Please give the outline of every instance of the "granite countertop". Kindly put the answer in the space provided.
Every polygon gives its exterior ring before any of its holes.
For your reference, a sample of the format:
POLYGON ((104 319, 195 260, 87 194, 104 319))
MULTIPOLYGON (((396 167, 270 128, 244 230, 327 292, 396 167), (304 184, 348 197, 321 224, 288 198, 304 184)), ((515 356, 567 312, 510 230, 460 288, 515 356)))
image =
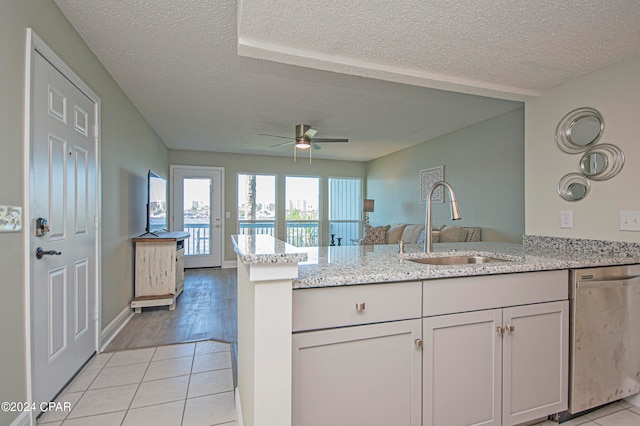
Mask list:
POLYGON ((354 246, 297 248, 271 237, 259 236, 234 236, 234 245, 241 261, 247 263, 284 263, 299 262, 298 278, 293 280, 293 289, 404 281, 410 281, 469 276, 578 268, 640 263, 640 244, 547 237, 526 236, 522 244, 493 242, 457 243, 444 243, 434 244, 434 252, 427 254, 422 251, 422 247, 415 244, 405 244, 405 254, 397 254, 397 245, 354 246), (411 262, 410 258, 449 256, 453 254, 463 256, 487 256, 506 260, 504 262, 456 265, 430 265, 411 262))
POLYGON ((249 264, 295 263, 304 262, 308 260, 307 254, 295 247, 268 235, 259 234, 257 235, 233 235, 231 236, 235 251, 238 255, 240 261, 249 264))

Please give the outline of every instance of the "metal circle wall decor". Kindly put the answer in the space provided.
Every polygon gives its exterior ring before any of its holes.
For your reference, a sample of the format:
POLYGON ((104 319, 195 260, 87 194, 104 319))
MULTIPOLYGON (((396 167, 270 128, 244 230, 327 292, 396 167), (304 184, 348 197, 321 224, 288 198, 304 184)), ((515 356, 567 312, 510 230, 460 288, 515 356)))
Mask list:
POLYGON ((584 152, 593 146, 601 137, 604 130, 604 121, 602 116, 595 108, 583 107, 574 110, 565 115, 556 127, 555 139, 559 148, 566 153, 573 154, 584 152))
POLYGON ((557 187, 558 194, 564 199, 572 202, 584 199, 588 194, 590 190, 590 181, 583 175, 579 173, 569 173, 561 178, 557 187))
POLYGON ((581 159, 579 165, 582 174, 590 179, 600 181, 606 180, 612 178, 620 172, 624 164, 625 160, 624 154, 620 148, 611 144, 601 144, 594 147, 584 154, 581 159))

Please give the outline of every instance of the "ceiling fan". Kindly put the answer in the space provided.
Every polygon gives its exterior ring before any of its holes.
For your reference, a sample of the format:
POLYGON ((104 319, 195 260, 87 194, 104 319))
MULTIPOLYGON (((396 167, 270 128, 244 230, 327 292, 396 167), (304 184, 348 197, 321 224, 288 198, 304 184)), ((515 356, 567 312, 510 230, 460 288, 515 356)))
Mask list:
MULTIPOLYGON (((287 139, 289 139, 289 141, 270 146, 274 148, 286 145, 293 144, 294 146, 294 163, 296 160, 296 154, 297 148, 302 149, 308 149, 311 147, 316 150, 321 149, 318 143, 347 143, 349 140, 345 138, 315 138, 315 135, 319 132, 306 124, 299 124, 295 126, 295 139, 293 140, 289 137, 266 134, 259 134, 262 136, 266 136, 287 139)), ((310 152, 310 164, 311 162, 311 149, 310 152)))
POLYGON ((322 148, 317 143, 347 143, 349 140, 345 138, 315 138, 315 135, 319 132, 306 124, 299 124, 295 126, 295 138, 283 136, 267 134, 259 134, 262 136, 276 137, 277 138, 288 139, 290 141, 270 146, 273 148, 291 144, 295 144, 295 148, 306 149, 312 147, 317 150, 322 148))

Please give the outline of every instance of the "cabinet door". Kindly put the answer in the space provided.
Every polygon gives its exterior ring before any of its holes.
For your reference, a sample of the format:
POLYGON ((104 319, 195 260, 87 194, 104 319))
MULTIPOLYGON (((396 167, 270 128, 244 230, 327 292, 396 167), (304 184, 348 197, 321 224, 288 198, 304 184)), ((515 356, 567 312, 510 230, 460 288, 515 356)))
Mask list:
POLYGON ((135 248, 136 255, 135 264, 135 297, 173 294, 175 292, 176 262, 176 245, 174 241, 164 242, 137 242, 135 248))
POLYGON ((421 421, 421 349, 414 342, 421 337, 421 319, 411 320, 293 334, 293 426, 352 426, 356 425, 379 426, 419 426, 421 421))
POLYGON ((503 374, 503 413, 505 425, 512 425, 540 418, 567 409, 568 387, 568 301, 547 303, 522 306, 504 309, 503 321, 506 331, 503 338, 503 355, 504 359, 503 374))
POLYGON ((502 322, 502 311, 498 309, 425 318, 423 323, 424 337, 424 353, 423 418, 424 426, 438 426, 501 425, 501 338, 497 331, 502 322))

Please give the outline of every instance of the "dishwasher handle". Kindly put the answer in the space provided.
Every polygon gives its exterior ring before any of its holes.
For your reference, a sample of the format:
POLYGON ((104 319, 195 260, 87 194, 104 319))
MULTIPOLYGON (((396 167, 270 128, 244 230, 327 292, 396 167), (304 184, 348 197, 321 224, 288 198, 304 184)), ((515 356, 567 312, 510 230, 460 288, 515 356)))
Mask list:
POLYGON ((578 281, 576 284, 576 288, 580 289, 599 288, 618 288, 634 286, 640 284, 640 275, 635 275, 637 276, 632 276, 620 278, 599 280, 593 281, 578 281))

